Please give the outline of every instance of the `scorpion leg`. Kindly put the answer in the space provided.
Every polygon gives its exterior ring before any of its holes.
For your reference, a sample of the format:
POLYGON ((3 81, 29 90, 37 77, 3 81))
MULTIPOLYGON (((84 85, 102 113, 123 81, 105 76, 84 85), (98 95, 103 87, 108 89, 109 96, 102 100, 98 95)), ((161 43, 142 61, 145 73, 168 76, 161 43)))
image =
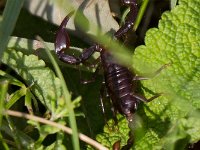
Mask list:
POLYGON ((133 138, 133 134, 132 136, 131 132, 129 132, 129 138, 126 145, 124 146, 123 146, 121 150, 130 150, 130 149, 133 145, 134 141, 133 138))
POLYGON ((110 98, 110 102, 112 106, 111 105, 111 109, 113 117, 113 118, 115 125, 116 127, 118 123, 117 115, 117 111, 115 107, 114 108, 115 104, 113 104, 113 102, 110 98))
POLYGON ((160 74, 160 72, 170 65, 171 65, 171 63, 167 63, 169 64, 166 64, 162 66, 152 74, 151 75, 147 75, 150 77, 145 77, 136 75, 133 77, 133 81, 140 80, 147 80, 155 77, 160 74))
POLYGON ((119 140, 117 141, 113 144, 113 149, 111 150, 120 150, 120 142, 122 141, 119 140))
POLYGON ((153 100, 162 95, 161 93, 155 95, 148 99, 143 96, 139 94, 134 93, 133 96, 134 97, 143 102, 149 102, 153 100))
POLYGON ((124 25, 116 32, 115 31, 114 37, 118 39, 119 38, 124 35, 131 29, 132 29, 135 22, 138 11, 137 3, 136 0, 121 0, 122 4, 126 6, 130 7, 130 10, 125 21, 124 25))
POLYGON ((112 128, 114 127, 110 127, 108 124, 108 120, 106 116, 106 112, 105 110, 104 103, 105 99, 109 99, 110 101, 109 101, 111 105, 111 110, 113 115, 113 119, 115 123, 116 126, 118 122, 116 115, 117 115, 117 111, 113 105, 114 105, 111 99, 110 98, 110 96, 105 85, 105 82, 102 82, 102 85, 100 91, 100 101, 102 110, 104 117, 105 124, 107 124, 109 128, 112 128))
POLYGON ((104 101, 105 87, 105 83, 102 83, 102 85, 100 91, 100 102, 103 115, 105 124, 106 124, 109 125, 107 124, 108 120, 106 116, 106 114, 104 105, 104 101))
MULTIPOLYGON (((106 113, 104 105, 104 99, 107 98, 105 99, 110 99, 110 95, 108 94, 107 89, 104 82, 102 82, 102 86, 100 90, 100 101, 102 110, 104 117, 105 125, 106 123, 109 128, 110 129, 111 129, 112 131, 113 127, 110 127, 108 124, 108 120, 106 116, 106 113)), ((110 101, 111 106, 112 105, 111 108, 112 106, 111 110, 113 114, 114 118, 113 118, 116 126, 117 122, 117 117, 116 116, 117 112, 113 106, 112 103, 112 101, 110 101)))
MULTIPOLYGON (((129 150, 133 145, 133 134, 132 136, 131 132, 129 132, 129 139, 127 140, 127 144, 122 147, 121 150, 129 150)), ((113 144, 113 150, 120 150, 120 142, 122 141, 119 140, 117 141, 113 144)))
MULTIPOLYGON (((170 65, 172 64, 170 63, 168 64, 166 64, 161 67, 154 73, 153 74, 150 78, 148 77, 136 76, 132 79, 135 80, 146 80, 152 78, 156 76, 164 69, 170 65)), ((141 95, 136 93, 134 93, 133 96, 134 97, 139 100, 145 102, 149 102, 153 100, 162 95, 162 93, 159 93, 155 95, 148 99, 141 95)))
MULTIPOLYGON (((83 81, 82 76, 80 72, 81 79, 80 80, 82 84, 88 84, 94 82, 95 82, 96 78, 97 78, 98 74, 102 67, 101 64, 98 64, 98 65, 90 80, 84 80, 83 81)), ((99 58, 98 59, 99 61, 99 58)))

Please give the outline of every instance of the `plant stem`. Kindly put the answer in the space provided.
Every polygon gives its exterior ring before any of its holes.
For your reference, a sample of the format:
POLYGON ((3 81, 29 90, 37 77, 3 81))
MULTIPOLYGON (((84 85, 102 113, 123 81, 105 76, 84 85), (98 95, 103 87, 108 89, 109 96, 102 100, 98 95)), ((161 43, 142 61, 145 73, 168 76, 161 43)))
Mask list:
POLYGON ((133 29, 134 31, 137 30, 138 27, 142 19, 145 12, 147 6, 149 2, 149 0, 144 0, 139 10, 138 15, 135 22, 133 29))
MULTIPOLYGON (((69 120, 70 126, 72 129, 73 137, 72 135, 73 148, 76 150, 80 150, 78 135, 76 120, 75 115, 72 104, 71 100, 71 96, 66 85, 65 79, 64 78, 59 67, 54 58, 51 54, 49 49, 45 43, 43 42, 45 49, 45 50, 51 61, 57 75, 60 79, 61 80, 61 84, 63 91, 64 98, 68 109, 69 111, 69 120)), ((37 38, 41 41, 44 41, 39 37, 37 38)))

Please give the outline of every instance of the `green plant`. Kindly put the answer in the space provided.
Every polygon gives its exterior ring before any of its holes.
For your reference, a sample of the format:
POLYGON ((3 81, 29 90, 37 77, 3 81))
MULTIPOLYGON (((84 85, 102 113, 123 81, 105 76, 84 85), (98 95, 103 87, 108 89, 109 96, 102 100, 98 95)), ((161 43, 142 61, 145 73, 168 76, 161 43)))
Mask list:
MULTIPOLYGON (((162 96, 146 104, 141 104, 136 114, 136 119, 134 123, 131 127, 134 132, 135 140, 134 149, 184 149, 188 143, 194 143, 200 140, 200 118, 199 120, 200 95, 198 91, 200 90, 199 81, 200 74, 199 70, 200 66, 200 31, 199 27, 200 21, 200 2, 197 0, 180 0, 179 5, 175 6, 172 10, 164 13, 157 28, 150 29, 145 36, 145 45, 138 46, 133 54, 128 53, 125 48, 114 42, 108 45, 108 37, 99 35, 97 41, 108 46, 113 54, 123 63, 129 67, 133 67, 137 73, 148 76, 163 65, 170 64, 159 75, 154 78, 141 82, 142 93, 147 97, 150 97, 156 93, 162 93, 162 96)), ((0 137, 3 148, 8 150, 11 146, 18 149, 24 148, 29 149, 51 149, 60 148, 64 149, 70 143, 68 137, 63 132, 49 124, 41 125, 38 121, 31 121, 31 116, 28 116, 29 121, 24 120, 19 122, 8 115, 11 114, 7 109, 14 109, 18 111, 25 112, 38 115, 57 123, 63 125, 71 126, 76 134, 76 123, 72 123, 75 118, 80 119, 80 123, 84 124, 82 117, 84 112, 89 128, 94 131, 97 126, 98 119, 102 119, 97 112, 98 106, 98 91, 92 91, 89 89, 99 89, 99 82, 83 87, 79 87, 79 73, 71 66, 58 63, 61 67, 66 81, 59 75, 57 67, 51 67, 51 62, 56 65, 52 58, 50 60, 44 50, 50 51, 55 49, 53 43, 47 43, 15 37, 10 37, 22 5, 23 0, 14 1, 8 0, 0 25, 0 40, 0 49, 1 63, 7 66, 0 70, 0 112, 0 137), (47 143, 45 147, 45 140, 53 133, 56 140, 47 143), (73 96, 65 87, 65 93, 63 88, 65 81, 71 92, 73 90, 73 96), (83 110, 88 108, 94 113, 94 116, 83 110), (45 106, 45 114, 41 112, 41 105, 45 106), (6 21, 7 16, 14 17, 7 20, 6 21), (55 76, 54 69, 59 77, 55 76), (96 124, 90 123, 91 119, 96 124), (80 102, 80 94, 83 100, 80 102), (71 102, 74 97, 78 98, 71 102), (14 144, 8 145, 9 141, 14 144), (82 107, 81 111, 76 109, 82 107), (76 110, 74 115, 73 109, 76 110), (26 109, 22 108, 26 105, 26 109)), ((121 145, 124 145, 128 137, 129 128, 124 117, 118 115, 119 123, 117 128, 111 119, 108 123, 109 126, 104 126, 104 133, 97 135, 97 140, 106 146, 111 147, 114 142, 121 139, 121 145)), ((74 149, 80 148, 77 136, 73 136, 73 142, 74 149)), ((85 75, 91 74, 91 69, 85 73, 85 75)), ((84 132, 85 127, 77 126, 84 132)), ((83 66, 81 70, 87 70, 83 66)), ((102 127, 103 122, 98 125, 102 127)), ((100 131, 96 129, 95 134, 100 131)), ((71 47, 73 49, 79 50, 80 49, 71 47)), ((99 30, 94 27, 94 31, 99 30)))
MULTIPOLYGON (((199 110, 199 85, 199 68, 200 64, 199 57, 200 52, 199 41, 199 25, 200 21, 199 16, 199 9, 200 3, 197 1, 184 1, 179 1, 179 5, 172 10, 164 13, 157 28, 150 29, 146 34, 145 41, 145 45, 137 47, 133 56, 133 68, 142 75, 149 75, 165 64, 169 64, 169 66, 162 71, 158 76, 149 80, 142 81, 143 91, 147 97, 151 97, 154 92, 158 93, 162 93, 162 96, 148 103, 142 108, 137 111, 140 118, 138 122, 142 121, 142 127, 145 132, 141 132, 141 127, 139 124, 138 128, 134 129, 136 133, 135 146, 136 149, 183 149, 189 143, 194 143, 199 141, 200 131, 199 127, 200 123, 198 118, 199 110)), ((104 136, 109 139, 109 135, 114 135, 109 132, 105 132, 101 137, 104 136)), ((113 136, 110 136, 110 144, 114 144, 112 140, 113 136)))

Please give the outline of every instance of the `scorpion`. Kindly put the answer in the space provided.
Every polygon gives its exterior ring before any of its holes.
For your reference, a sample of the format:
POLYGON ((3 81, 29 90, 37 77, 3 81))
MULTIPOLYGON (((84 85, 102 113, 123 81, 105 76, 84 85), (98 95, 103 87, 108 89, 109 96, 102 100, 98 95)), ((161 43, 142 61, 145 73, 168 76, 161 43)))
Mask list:
MULTIPOLYGON (((56 34, 55 47, 55 51, 59 59, 64 62, 70 64, 74 65, 78 65, 85 62, 86 60, 90 58, 93 53, 98 52, 100 53, 100 59, 101 65, 103 69, 105 82, 108 93, 112 101, 114 109, 126 117, 129 122, 133 122, 133 115, 137 109, 138 104, 140 101, 147 102, 152 100, 159 96, 157 95, 149 99, 147 99, 143 96, 135 92, 137 88, 133 82, 134 81, 147 79, 147 78, 139 76, 135 74, 128 68, 117 63, 116 61, 108 50, 99 44, 93 44, 90 48, 84 49, 82 53, 77 57, 65 54, 65 50, 69 48, 70 44, 70 40, 66 30, 66 26, 68 21, 73 14, 71 11, 63 20, 59 27, 59 28, 56 34)), ((114 39, 118 39, 125 35, 128 31, 132 29, 137 15, 138 10, 136 0, 121 0, 122 4, 131 8, 126 18, 123 26, 119 30, 114 33, 114 39)), ((127 144, 121 149, 130 149, 133 143, 133 138, 130 136, 129 141, 128 139, 127 144)), ((118 141, 113 145, 113 149, 120 149, 120 142, 118 141)), ((99 68, 96 69, 99 70, 99 68)))

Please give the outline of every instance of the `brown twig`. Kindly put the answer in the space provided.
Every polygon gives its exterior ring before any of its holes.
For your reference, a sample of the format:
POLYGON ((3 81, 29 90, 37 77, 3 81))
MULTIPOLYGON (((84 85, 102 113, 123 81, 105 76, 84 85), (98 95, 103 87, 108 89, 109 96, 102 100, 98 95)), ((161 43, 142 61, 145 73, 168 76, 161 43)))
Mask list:
MULTIPOLYGON (((43 118, 32 115, 31 115, 24 113, 16 111, 11 110, 8 110, 4 111, 4 114, 6 114, 17 117, 21 117, 31 120, 39 122, 45 124, 47 124, 60 129, 69 134, 72 134, 72 132, 71 128, 65 126, 49 120, 47 120, 43 118)), ((108 150, 108 148, 104 147, 104 146, 94 140, 83 134, 79 133, 79 136, 80 140, 81 140, 100 150, 108 150)))

